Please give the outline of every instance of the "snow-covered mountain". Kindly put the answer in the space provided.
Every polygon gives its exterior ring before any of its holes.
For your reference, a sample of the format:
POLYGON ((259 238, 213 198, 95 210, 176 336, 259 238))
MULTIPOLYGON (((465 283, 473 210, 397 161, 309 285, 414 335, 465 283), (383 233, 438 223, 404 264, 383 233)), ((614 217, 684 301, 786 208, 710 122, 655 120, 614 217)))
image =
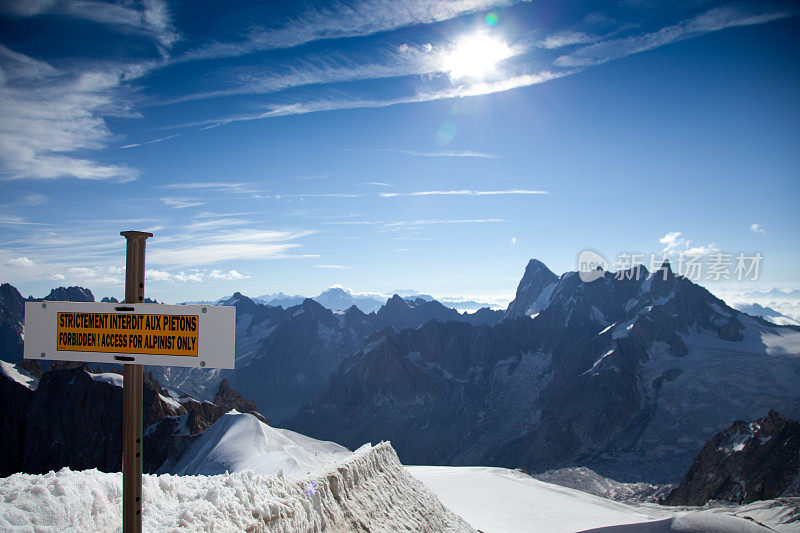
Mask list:
POLYGON ((384 304, 386 300, 385 298, 367 295, 360 295, 354 294, 350 291, 340 287, 333 287, 324 291, 313 299, 325 307, 333 311, 343 311, 353 306, 355 306, 363 312, 368 313, 377 312, 384 304))
POLYGON ((432 320, 468 321, 479 324, 496 322, 503 314, 498 311, 482 310, 473 314, 462 314, 435 301, 408 301, 398 296, 391 297, 376 313, 366 314, 353 305, 343 312, 334 312, 312 299, 306 299, 299 305, 286 309, 260 304, 237 292, 219 305, 236 306, 236 369, 231 371, 167 367, 153 367, 153 373, 167 388, 208 399, 223 378, 228 377, 235 388, 254 400, 268 419, 277 423, 296 414, 303 404, 313 401, 322 390, 327 379, 345 358, 357 350, 369 335, 384 328, 417 328, 432 320))
POLYGON ((777 325, 789 325, 800 326, 800 322, 768 306, 763 306, 756 303, 747 304, 743 303, 736 303, 733 307, 739 311, 753 316, 762 318, 777 325))
POLYGON ((271 306, 280 306, 284 308, 292 307, 301 304, 306 297, 299 295, 291 295, 281 292, 262 295, 252 299, 256 302, 271 306))
POLYGON ((405 462, 449 464, 490 464, 539 471, 571 465, 590 466, 605 476, 626 481, 677 482, 708 439, 735 419, 755 419, 774 409, 796 418, 800 412, 800 330, 773 325, 736 311, 698 285, 672 273, 668 263, 651 275, 642 267, 586 283, 574 272, 557 277, 539 262, 531 260, 504 321, 490 327, 454 322, 431 322, 419 328, 375 333, 331 375, 324 393, 288 424, 297 431, 348 445, 389 438, 405 462))

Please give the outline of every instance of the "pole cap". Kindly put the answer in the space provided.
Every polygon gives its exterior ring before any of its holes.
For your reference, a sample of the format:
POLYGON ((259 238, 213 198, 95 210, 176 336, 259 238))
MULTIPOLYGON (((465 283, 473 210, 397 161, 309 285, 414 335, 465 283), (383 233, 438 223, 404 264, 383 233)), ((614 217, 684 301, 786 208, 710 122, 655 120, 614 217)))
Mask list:
POLYGON ((153 236, 153 234, 148 232, 134 231, 123 231, 119 234, 127 239, 146 239, 153 236))

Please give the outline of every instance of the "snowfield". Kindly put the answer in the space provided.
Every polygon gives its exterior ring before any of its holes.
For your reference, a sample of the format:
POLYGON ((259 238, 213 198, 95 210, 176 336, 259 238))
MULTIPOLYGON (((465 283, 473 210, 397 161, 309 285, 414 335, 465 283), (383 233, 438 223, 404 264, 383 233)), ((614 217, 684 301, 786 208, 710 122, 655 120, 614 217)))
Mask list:
POLYGON ((649 503, 621 503, 573 489, 540 481, 518 471, 491 467, 463 467, 407 466, 407 470, 438 496, 442 503, 484 533, 563 532, 594 531, 603 532, 656 533, 677 531, 699 533, 800 532, 800 498, 784 498, 777 500, 761 501, 741 506, 716 504, 703 507, 670 507, 649 503))
MULTIPOLYGON (((305 531, 474 531, 469 525, 442 505, 438 499, 404 469, 390 445, 383 443, 373 447, 364 447, 347 460, 321 474, 291 480, 282 475, 271 476, 248 471, 209 476, 143 475, 144 506, 142 527, 146 531, 170 531, 176 529, 194 531, 300 532, 305 531)), ((76 472, 66 469, 44 475, 15 474, 0 480, 0 531, 118 531, 121 527, 122 489, 120 473, 104 473, 94 470, 76 472)))

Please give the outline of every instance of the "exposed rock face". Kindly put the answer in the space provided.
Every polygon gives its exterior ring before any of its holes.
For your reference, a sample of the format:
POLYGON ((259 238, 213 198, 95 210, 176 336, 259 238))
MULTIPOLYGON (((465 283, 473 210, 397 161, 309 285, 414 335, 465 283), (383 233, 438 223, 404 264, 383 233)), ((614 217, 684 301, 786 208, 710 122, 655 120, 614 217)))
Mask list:
POLYGON ((441 322, 462 320, 462 316, 454 309, 446 307, 436 301, 428 301, 421 298, 409 301, 395 294, 386 303, 377 313, 377 328, 382 329, 386 327, 392 327, 398 330, 406 328, 417 328, 433 320, 441 322))
POLYGON ((0 360, 16 363, 22 359, 23 347, 23 342, 22 338, 24 318, 24 300, 19 291, 8 283, 3 283, 0 287, 0 360))
MULTIPOLYGON (((0 477, 6 477, 18 471, 23 463, 25 452, 25 420, 36 391, 0 374, 0 436, 0 477)), ((0 363, 4 365, 9 363, 0 363)))
POLYGON ((727 500, 739 503, 746 503, 786 496, 800 496, 800 423, 782 418, 777 412, 771 410, 766 417, 750 422, 736 421, 727 429, 714 436, 704 447, 679 485, 665 498, 664 503, 670 505, 703 505, 710 500, 727 500))
POLYGON ((227 380, 224 378, 214 399, 214 403, 227 411, 234 409, 241 413, 253 413, 265 423, 267 422, 257 411, 255 403, 246 399, 239 393, 231 388, 227 380))
MULTIPOLYGON (((122 435, 122 376, 111 373, 90 373, 82 366, 72 368, 54 369, 44 373, 34 389, 4 375, 0 375, 0 425, 4 438, 0 440, 0 477, 16 472, 43 473, 67 466, 76 470, 95 468, 108 472, 119 471, 121 467, 122 435)), ((198 401, 188 397, 177 400, 169 397, 147 370, 143 382, 143 471, 154 472, 162 465, 176 461, 195 436, 210 426, 233 406, 245 412, 255 406, 225 385, 218 394, 224 405, 198 401)), ((252 413, 266 422, 256 411, 252 413)))
POLYGON ((558 277, 541 262, 535 259, 531 259, 526 268, 516 292, 515 298, 508 306, 506 316, 513 318, 537 313, 549 304, 549 299, 558 277))

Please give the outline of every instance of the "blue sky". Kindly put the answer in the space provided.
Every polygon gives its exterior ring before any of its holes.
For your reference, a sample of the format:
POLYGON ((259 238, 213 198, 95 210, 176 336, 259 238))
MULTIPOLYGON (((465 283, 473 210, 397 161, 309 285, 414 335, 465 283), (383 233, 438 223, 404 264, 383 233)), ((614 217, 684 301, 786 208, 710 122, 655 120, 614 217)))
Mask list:
POLYGON ((401 8, 389 0, 305 3, 120 1, 0 1, 0 278, 35 296, 63 283, 87 286, 100 296, 123 293, 124 243, 120 230, 138 229, 155 233, 148 245, 148 296, 170 301, 214 298, 239 290, 251 296, 279 291, 312 295, 334 284, 383 294, 407 288, 438 295, 510 299, 529 258, 538 257, 558 273, 573 269, 581 249, 596 249, 611 261, 621 253, 760 253, 764 257, 756 287, 800 288, 798 241, 800 186, 800 26, 796 4, 788 2, 641 1, 595 2, 408 1, 401 8))

